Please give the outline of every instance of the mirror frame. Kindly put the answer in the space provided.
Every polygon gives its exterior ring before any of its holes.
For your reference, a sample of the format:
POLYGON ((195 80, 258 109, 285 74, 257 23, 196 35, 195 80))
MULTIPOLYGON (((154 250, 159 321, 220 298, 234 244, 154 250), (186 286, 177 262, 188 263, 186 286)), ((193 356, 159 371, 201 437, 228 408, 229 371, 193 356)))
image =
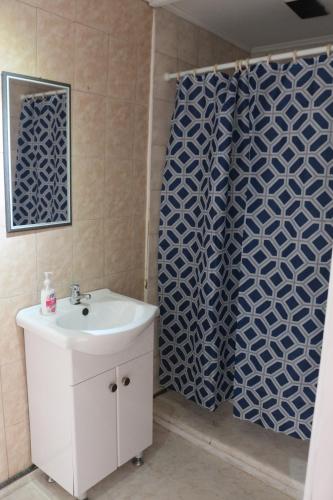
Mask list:
POLYGON ((72 196, 71 153, 71 85, 69 84, 8 72, 1 72, 2 92, 2 114, 3 136, 4 168, 5 198, 6 226, 7 233, 13 232, 72 225, 72 196), (67 220, 62 222, 55 222, 31 224, 18 226, 13 226, 12 193, 12 170, 10 126, 10 80, 16 80, 48 85, 52 85, 65 90, 67 97, 67 167, 68 189, 68 213, 67 220))

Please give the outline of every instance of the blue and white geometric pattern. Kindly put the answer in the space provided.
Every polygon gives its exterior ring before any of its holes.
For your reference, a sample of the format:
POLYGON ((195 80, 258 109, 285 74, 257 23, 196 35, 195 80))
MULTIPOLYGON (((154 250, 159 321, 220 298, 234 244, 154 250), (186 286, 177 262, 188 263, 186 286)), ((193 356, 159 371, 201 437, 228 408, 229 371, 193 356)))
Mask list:
POLYGON ((34 98, 27 98, 22 101, 19 131, 13 197, 13 220, 15 226, 53 222, 62 222, 67 220, 68 214, 68 202, 67 155, 67 103, 66 94, 55 94, 47 96, 34 98))
POLYGON ((303 439, 310 437, 320 357, 333 236, 333 62, 323 57, 313 62, 302 61, 289 67, 259 66, 252 71, 249 81, 251 94, 257 94, 250 104, 251 128, 250 171, 243 238, 242 261, 242 274, 240 282, 238 326, 236 340, 234 407, 235 415, 303 439))
POLYGON ((160 380, 164 387, 172 388, 211 411, 223 400, 233 398, 236 416, 303 439, 310 435, 320 356, 333 236, 333 58, 321 57, 285 64, 261 64, 229 77, 220 73, 185 77, 179 84, 162 190, 159 256, 159 290, 161 310, 160 352, 161 356, 160 380))

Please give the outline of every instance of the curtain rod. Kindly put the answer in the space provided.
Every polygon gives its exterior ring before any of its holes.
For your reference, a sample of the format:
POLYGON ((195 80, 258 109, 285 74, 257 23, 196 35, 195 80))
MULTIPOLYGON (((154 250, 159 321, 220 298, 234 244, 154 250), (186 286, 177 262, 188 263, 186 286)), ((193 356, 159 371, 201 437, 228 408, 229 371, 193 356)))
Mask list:
POLYGON ((37 93, 24 95, 20 95, 22 100, 27 98, 42 97, 50 95, 54 95, 66 93, 66 90, 64 89, 56 91, 49 91, 37 93))
POLYGON ((254 64, 264 62, 278 61, 290 58, 296 60, 296 58, 317 55, 325 52, 329 55, 333 50, 333 45, 329 44, 329 45, 300 50, 296 50, 283 53, 274 54, 241 60, 228 63, 219 64, 212 66, 203 67, 190 70, 183 71, 176 73, 165 73, 164 78, 167 81, 174 79, 178 79, 183 76, 191 74, 201 74, 216 71, 237 68, 246 67, 250 64, 254 64))

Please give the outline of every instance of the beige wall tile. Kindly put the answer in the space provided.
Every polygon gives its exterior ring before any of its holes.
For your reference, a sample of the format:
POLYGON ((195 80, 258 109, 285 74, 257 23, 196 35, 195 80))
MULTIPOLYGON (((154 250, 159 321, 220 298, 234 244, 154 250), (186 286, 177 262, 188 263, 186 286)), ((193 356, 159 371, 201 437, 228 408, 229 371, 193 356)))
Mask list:
MULTIPOLYGON (((178 72, 187 71, 193 69, 193 65, 187 62, 183 61, 179 59, 178 58, 177 65, 177 70, 178 72)), ((200 64, 199 66, 201 66, 200 64)))
POLYGON ((91 28, 76 23, 75 30, 75 72, 74 81, 75 89, 97 93, 105 95, 107 86, 107 70, 108 38, 106 34, 91 28))
POLYGON ((164 146, 160 146, 152 145, 151 162, 151 181, 150 188, 153 190, 160 190, 162 182, 162 173, 165 166, 166 158, 166 149, 164 146))
POLYGON ((158 305, 158 293, 157 286, 151 285, 150 282, 147 291, 147 302, 153 305, 158 305))
POLYGON ((190 64, 194 67, 198 64, 198 44, 199 43, 198 30, 197 26, 193 25, 193 24, 182 19, 180 19, 178 23, 178 58, 190 64))
POLYGON ((158 245, 158 234, 150 234, 149 237, 148 242, 149 250, 148 271, 148 279, 150 279, 150 277, 157 276, 157 267, 158 245))
POLYGON ((84 292, 88 292, 99 289, 102 289, 106 287, 105 282, 105 277, 101 277, 103 278, 90 278, 81 280, 80 283, 81 290, 84 292))
MULTIPOLYGON (((0 69, 39 76, 72 83, 80 90, 73 92, 72 116, 73 186, 74 228, 58 228, 6 235, 4 230, 5 220, 2 165, 0 165, 0 362, 3 391, 0 395, 0 482, 29 466, 31 462, 30 453, 26 390, 22 377, 24 353, 23 332, 16 326, 15 317, 18 310, 39 302, 42 272, 51 268, 55 273, 55 285, 58 298, 69 295, 68 284, 79 279, 83 291, 109 286, 119 292, 140 297, 143 289, 144 210, 146 175, 145 142, 147 138, 147 115, 138 114, 135 121, 135 104, 141 106, 140 112, 148 106, 152 9, 142 0, 28 0, 21 2, 14 0, 0 0, 0 69), (119 239, 128 244, 128 266, 123 273, 117 269, 113 274, 105 265, 104 253, 106 242, 119 239), (107 94, 109 90, 114 98, 109 116, 108 174, 104 177, 107 94), (129 215, 130 225, 106 223, 111 213, 113 217, 129 215), (108 53, 108 31, 116 40, 108 53), (118 80, 107 81, 109 66, 118 80), (4 431, 3 412, 6 419, 5 436, 4 431), (111 155, 119 155, 122 160, 117 160, 111 155)), ((0 152, 4 149, 0 133, 0 152)), ((117 253, 119 259, 123 249, 117 253)))
POLYGON ((76 16, 76 20, 80 23, 87 25, 106 32, 109 32, 110 26, 110 21, 112 16, 112 12, 110 8, 110 0, 77 0, 76 16))
POLYGON ((146 161, 134 161, 133 182, 133 198, 132 203, 133 207, 133 214, 140 218, 145 218, 146 214, 147 206, 146 208, 147 200, 147 173, 145 169, 146 161))
POLYGON ((112 13, 110 20, 110 34, 116 38, 134 41, 139 43, 146 38, 151 29, 152 19, 152 9, 147 5, 145 1, 139 0, 110 0, 110 6, 112 13))
POLYGON ((150 214, 149 230, 149 234, 157 234, 159 230, 160 209, 161 195, 160 189, 156 189, 158 190, 152 190, 150 193, 150 211, 149 216, 150 214))
POLYGON ((27 418, 28 411, 27 404, 26 383, 25 362, 23 358, 20 360, 2 365, 1 371, 2 394, 4 415, 5 427, 22 422, 23 420, 27 418))
POLYGON ((142 215, 141 217, 134 217, 132 222, 133 226, 132 233, 132 246, 133 250, 132 261, 132 269, 143 270, 144 266, 145 256, 145 239, 146 223, 145 219, 142 215))
POLYGON ((93 221, 80 221, 76 223, 73 228, 73 278, 74 282, 79 281, 82 279, 99 278, 103 276, 103 264, 104 260, 103 241, 103 221, 99 220, 93 221))
POLYGON ((165 54, 175 58, 177 57, 178 49, 178 18, 173 14, 163 9, 158 9, 155 21, 156 25, 155 29, 158 35, 155 41, 155 48, 157 52, 165 54))
POLYGON ((136 298, 139 300, 143 300, 144 282, 144 276, 143 269, 138 270, 133 270, 129 271, 110 274, 106 279, 106 286, 116 293, 119 293, 136 298))
POLYGON ((28 412, 28 408, 27 393, 26 386, 14 392, 3 393, 2 397, 3 397, 4 416, 5 426, 8 426, 20 423, 24 418, 27 418, 28 412))
POLYGON ((75 221, 82 220, 89 220, 103 218, 103 203, 104 181, 104 160, 99 158, 88 158, 81 156, 77 156, 73 158, 73 186, 72 190, 73 196, 73 217, 75 221))
MULTIPOLYGON (((119 240, 124 241, 132 238, 132 234, 133 226, 132 221, 132 217, 128 216, 122 217, 114 217, 105 219, 104 224, 104 240, 107 247, 111 241, 119 240)), ((105 274, 110 274, 109 272, 105 274)))
POLYGON ((35 6, 45 10, 73 20, 75 17, 75 4, 76 0, 27 0, 27 4, 28 3, 35 6))
POLYGON ((130 286, 130 275, 127 271, 125 272, 118 272, 110 274, 105 278, 105 283, 106 287, 115 292, 121 294, 128 295, 130 286))
MULTIPOLYGON (((107 153, 117 158, 122 158, 129 159, 133 157, 134 137, 134 125, 135 111, 134 104, 130 102, 118 101, 109 99, 107 109, 107 127, 106 131, 107 145, 107 153)), ((142 131, 144 135, 146 131, 142 131)))
POLYGON ((139 249, 144 246, 145 242, 144 241, 144 235, 146 228, 146 221, 145 214, 139 215, 141 214, 136 214, 133 218, 133 223, 132 221, 133 227, 131 233, 132 233, 133 241, 133 246, 134 246, 138 249, 139 249))
POLYGON ((37 262, 38 290, 41 290, 44 278, 44 272, 49 271, 53 273, 53 282, 56 289, 59 287, 67 285, 71 282, 72 278, 73 244, 73 235, 72 228, 57 228, 57 229, 38 231, 36 236, 37 240, 37 262))
POLYGON ((151 42, 150 38, 147 38, 137 45, 137 64, 136 87, 136 102, 148 104, 150 88, 150 81, 151 59, 151 42))
POLYGON ((3 364, 0 368, 1 377, 2 393, 14 392, 26 387, 26 383, 25 362, 23 358, 16 361, 8 363, 3 364))
MULTIPOLYGON (((105 221, 105 274, 109 275, 130 270, 141 270, 143 273, 145 253, 144 252, 145 246, 144 242, 145 232, 145 219, 142 217, 121 217, 119 218, 112 218, 105 221)), ((142 287, 143 285, 143 277, 142 279, 142 287)))
MULTIPOLYGON (((132 187, 128 186, 130 187, 124 191, 118 191, 116 187, 109 189, 109 195, 105 197, 104 203, 105 209, 105 215, 111 217, 116 217, 131 216, 133 212, 134 208, 133 194, 132 187)), ((106 179, 106 185, 108 182, 106 179)))
MULTIPOLYGON (((56 288, 56 292, 57 300, 64 298, 69 297, 70 293, 70 291, 69 282, 66 283, 68 284, 64 284, 60 286, 57 285, 56 288)), ((38 302, 40 302, 40 291, 38 294, 38 302)), ((72 280, 70 283, 71 284, 72 284, 72 280)))
POLYGON ((131 241, 130 239, 121 240, 113 239, 110 241, 105 243, 105 274, 129 271, 132 267, 132 261, 133 251, 131 241))
POLYGON ((134 149, 134 157, 139 160, 146 161, 147 156, 148 140, 148 132, 147 128, 148 118, 148 107, 137 104, 135 106, 135 126, 134 149))
POLYGON ((148 276, 148 288, 152 289, 156 289, 155 290, 156 295, 158 292, 158 276, 148 276))
POLYGON ((204 29, 199 29, 198 56, 198 65, 201 66, 212 65, 218 63, 215 59, 215 36, 204 29))
POLYGON ((131 216, 133 212, 133 180, 132 176, 133 168, 133 160, 119 159, 111 157, 106 161, 105 176, 104 199, 104 212, 106 217, 122 217, 131 216))
POLYGON ((73 84, 74 80, 74 24, 62 18, 44 11, 38 10, 37 19, 37 74, 44 78, 73 84))
POLYGON ((105 150, 105 124, 106 102, 106 98, 101 96, 80 92, 73 92, 73 156, 84 156, 90 158, 104 158, 105 150))
POLYGON ((110 33, 114 38, 119 38, 129 40, 131 39, 134 40, 135 36, 131 29, 131 21, 130 17, 132 14, 129 15, 130 11, 128 8, 129 6, 127 0, 110 0, 112 15, 110 19, 110 23, 109 27, 110 33))
POLYGON ((119 191, 125 191, 130 185, 133 173, 133 159, 120 159, 109 154, 106 159, 105 174, 105 191, 107 198, 111 192, 109 189, 117 189, 117 187, 119 191))
POLYGON ((12 476, 30 466, 31 462, 30 439, 28 417, 23 422, 8 426, 5 427, 7 449, 9 476, 12 476))
POLYGON ((144 273, 142 268, 134 270, 130 273, 129 284, 129 295, 134 298, 138 300, 143 300, 144 290, 143 281, 144 277, 144 273))
POLYGON ((146 197, 147 183, 147 162, 146 158, 142 158, 144 159, 135 159, 133 163, 133 182, 134 188, 136 191, 140 190, 146 197))
POLYGON ((37 295, 27 294, 29 295, 22 295, 12 298, 0 299, 0 366, 4 363, 9 363, 24 358, 24 343, 23 330, 16 325, 16 315, 19 310, 25 307, 29 307, 37 302, 37 295))
POLYGON ((34 234, 26 235, 14 235, 8 236, 3 231, 0 235, 0 298, 10 297, 16 295, 34 292, 36 289, 36 242, 34 234))
POLYGON ((113 218, 106 220, 104 229, 105 233, 105 274, 109 275, 113 273, 124 272, 132 268, 132 257, 133 253, 132 242, 132 217, 122 217, 120 218, 113 218))
POLYGON ((8 466, 6 446, 5 432, 3 412, 2 399, 1 394, 0 397, 0 483, 8 479, 8 466))
POLYGON ((0 22, 0 66, 2 70, 34 75, 36 70, 36 60, 35 56, 36 46, 36 9, 30 6, 14 0, 1 0, 0 9, 1 9, 0 22))
POLYGON ((131 25, 134 32, 136 43, 140 46, 144 45, 148 43, 150 46, 151 39, 151 35, 153 15, 153 9, 151 9, 145 0, 140 0, 134 3, 129 0, 127 0, 127 5, 131 7, 131 25))
POLYGON ((176 58, 160 53, 156 52, 155 57, 154 80, 154 98, 175 102, 176 88, 176 80, 165 81, 164 77, 165 73, 173 73, 178 70, 178 62, 176 58))
POLYGON ((152 144, 166 147, 168 143, 170 135, 170 129, 171 119, 174 108, 174 103, 157 99, 154 99, 153 112, 153 123, 152 140, 152 144))
POLYGON ((122 99, 134 101, 136 97, 137 56, 137 48, 135 43, 131 43, 126 40, 116 39, 111 37, 109 41, 109 60, 108 83, 108 95, 115 99, 122 99))

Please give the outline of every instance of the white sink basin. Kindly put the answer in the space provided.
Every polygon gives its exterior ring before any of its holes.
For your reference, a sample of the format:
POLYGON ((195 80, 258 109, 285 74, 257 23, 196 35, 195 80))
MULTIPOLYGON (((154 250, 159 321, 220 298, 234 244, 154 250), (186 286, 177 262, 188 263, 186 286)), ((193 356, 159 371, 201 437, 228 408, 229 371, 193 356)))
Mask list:
POLYGON ((40 305, 21 310, 17 315, 17 324, 22 327, 28 332, 32 331, 55 343, 63 348, 75 350, 95 355, 112 354, 127 348, 130 343, 151 324, 157 312, 157 307, 114 293, 107 289, 92 291, 92 300, 79 305, 71 305, 68 297, 58 301, 56 314, 49 316, 43 316, 40 311, 40 305))

